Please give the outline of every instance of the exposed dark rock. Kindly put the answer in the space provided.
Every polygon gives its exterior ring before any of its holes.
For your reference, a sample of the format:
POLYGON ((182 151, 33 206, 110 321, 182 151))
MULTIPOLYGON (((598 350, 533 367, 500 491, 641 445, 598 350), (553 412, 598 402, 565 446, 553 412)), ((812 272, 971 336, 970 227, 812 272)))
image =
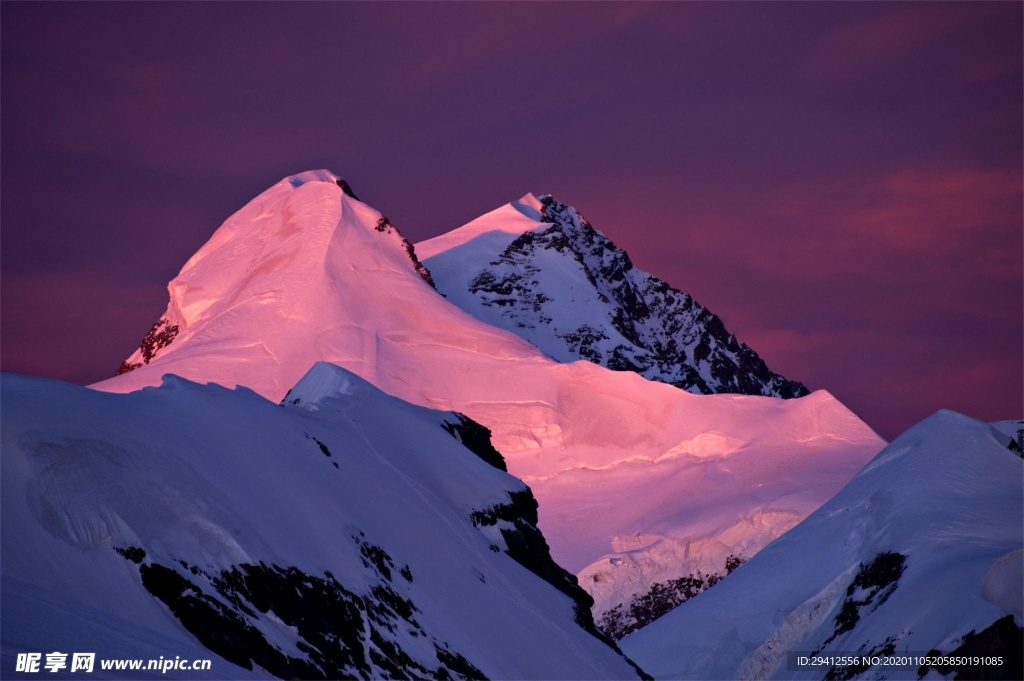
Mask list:
POLYGON ((169 325, 167 318, 161 318, 151 328, 141 342, 139 347, 143 358, 143 363, 133 363, 126 360, 117 371, 116 375, 127 373, 151 361, 161 349, 171 344, 180 331, 178 325, 169 325))
POLYGON ((371 630, 371 641, 372 645, 369 650, 370 659, 375 667, 384 673, 376 675, 394 679, 426 678, 431 675, 431 670, 416 662, 402 649, 393 642, 386 639, 376 630, 371 630))
POLYGON ((653 584, 649 590, 644 593, 635 595, 628 605, 622 604, 615 606, 602 615, 598 624, 607 635, 616 641, 654 621, 685 601, 715 585, 744 562, 737 556, 729 555, 725 562, 724 572, 705 575, 699 572, 689 575, 653 584))
POLYGON ((116 552, 134 563, 139 564, 146 558, 146 552, 139 547, 130 546, 125 548, 117 547, 113 548, 116 552))
POLYGON ((1016 437, 1011 439, 1007 446, 1009 450, 1024 459, 1024 425, 1021 426, 1017 428, 1016 437))
MULTIPOLYGON (((486 678, 481 671, 471 664, 461 655, 439 646, 435 645, 437 658, 442 664, 444 668, 450 669, 458 674, 462 678, 474 681, 484 681, 486 678)), ((451 678, 446 676, 442 678, 451 678)))
MULTIPOLYGON (((381 578, 362 597, 343 587, 329 571, 322 576, 312 575, 294 567, 260 564, 240 564, 213 575, 179 560, 186 574, 167 566, 150 562, 139 565, 144 587, 162 602, 203 645, 226 660, 250 670, 258 666, 280 678, 324 679, 347 678, 422 678, 483 679, 483 674, 451 646, 430 636, 415 619, 418 607, 389 584, 393 561, 384 550, 368 542, 360 535, 357 539, 365 564, 381 578), (304 656, 287 655, 270 643, 255 623, 268 614, 298 632, 297 648, 304 656), (393 637, 402 633, 432 641, 437 654, 437 668, 417 662, 393 637)), ((145 557, 145 552, 136 546, 118 552, 139 564, 145 557)), ((411 570, 406 566, 399 572, 411 583, 411 570)))
POLYGON ((357 196, 354 193, 350 185, 343 179, 338 178, 336 181, 337 185, 340 187, 344 194, 356 200, 359 200, 357 196))
POLYGON ((314 437, 309 436, 318 446, 324 455, 330 458, 332 455, 330 451, 325 444, 320 441, 314 437))
POLYGON ((491 440, 491 431, 484 426, 461 414, 455 414, 459 422, 453 423, 446 421, 442 422, 442 427, 472 452, 493 467, 507 472, 506 464, 502 456, 493 446, 491 440))
MULTIPOLYGON (((573 332, 559 335, 570 348, 575 347, 575 354, 582 358, 596 364, 606 365, 610 368, 615 368, 610 365, 617 360, 613 358, 605 359, 599 347, 600 341, 608 340, 608 336, 599 330, 583 324, 573 332)), ((617 350, 624 346, 617 346, 617 350)))
MULTIPOLYGON (((957 666, 947 665, 938 665, 934 667, 939 673, 946 676, 956 671, 955 680, 996 679, 1015 680, 1024 679, 1024 628, 1017 626, 1012 615, 1008 615, 995 622, 980 633, 970 632, 963 637, 959 646, 948 653, 941 653, 935 650, 929 652, 927 657, 968 658, 988 658, 988 661, 995 662, 994 658, 1001 658, 1001 664, 982 664, 957 666)), ((927 674, 929 666, 922 666, 918 671, 918 677, 922 678, 927 674)))
POLYGON ((136 369, 144 365, 141 363, 134 363, 127 361, 124 361, 115 374, 117 376, 127 373, 136 369))
POLYGON ((853 629, 859 620, 861 612, 867 606, 872 606, 871 611, 875 610, 889 598, 898 585, 898 581, 905 569, 905 555, 893 552, 881 552, 869 563, 861 565, 854 579, 848 587, 846 597, 840 611, 835 618, 835 628, 833 634, 823 643, 822 649, 840 635, 853 629))
POLYGON ((607 323, 629 344, 612 345, 607 333, 588 324, 575 329, 561 329, 555 334, 564 344, 557 351, 617 370, 626 370, 697 393, 732 393, 794 397, 809 394, 805 386, 772 373, 756 353, 727 332, 720 319, 690 297, 659 280, 635 269, 627 254, 596 230, 575 210, 546 195, 542 200, 542 221, 552 226, 521 234, 493 261, 472 279, 468 289, 510 321, 512 328, 533 330, 552 323, 554 314, 547 309, 552 299, 538 288, 538 256, 544 252, 556 252, 574 261, 599 299, 613 306, 607 323))
POLYGON ((404 250, 412 263, 417 274, 433 288, 436 290, 436 286, 429 271, 416 256, 414 247, 389 220, 387 217, 382 215, 378 220, 375 226, 376 231, 383 233, 392 233, 396 234, 400 237, 404 250))
POLYGON ((278 677, 325 678, 323 671, 313 666, 310 662, 288 657, 271 645, 257 628, 246 622, 241 615, 217 599, 204 593, 200 588, 174 570, 159 564, 145 564, 139 568, 143 584, 148 591, 163 602, 190 632, 207 648, 226 660, 246 669, 253 669, 254 663, 278 677))
MULTIPOLYGON (((580 586, 576 577, 557 564, 550 555, 550 550, 542 533, 537 527, 538 519, 538 504, 529 488, 508 494, 510 501, 472 512, 470 516, 475 526, 490 526, 501 525, 500 531, 506 545, 506 554, 573 600, 576 624, 621 654, 615 642, 595 625, 591 609, 594 602, 592 597, 580 586)), ((652 679, 627 657, 623 656, 643 679, 652 679)))
POLYGON ((597 632, 589 612, 594 600, 578 584, 576 577, 559 566, 550 556, 550 550, 543 535, 538 528, 537 502, 529 489, 509 493, 509 502, 473 512, 470 517, 475 525, 497 525, 502 520, 500 531, 506 545, 506 554, 571 598, 577 603, 577 619, 580 620, 580 608, 586 613, 579 624, 587 631, 597 632))
POLYGON ((373 569, 387 581, 391 581, 392 577, 392 571, 396 568, 391 558, 383 548, 372 544, 366 541, 364 535, 360 532, 358 536, 352 536, 358 546, 362 557, 362 562, 365 567, 373 569))

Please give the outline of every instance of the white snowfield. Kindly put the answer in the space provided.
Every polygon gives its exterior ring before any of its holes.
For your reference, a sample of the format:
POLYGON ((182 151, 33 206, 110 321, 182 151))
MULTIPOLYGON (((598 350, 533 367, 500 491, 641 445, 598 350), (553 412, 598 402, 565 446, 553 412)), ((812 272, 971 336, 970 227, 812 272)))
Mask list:
MULTIPOLYGON (((656 678, 709 679, 822 678, 830 667, 798 672, 788 666, 787 651, 819 652, 822 656, 854 653, 879 655, 888 642, 890 655, 954 651, 968 632, 982 632, 999 619, 1010 616, 1021 626, 1024 525, 1024 460, 1008 449, 992 427, 954 412, 941 411, 895 439, 830 501, 739 568, 728 579, 621 641, 622 649, 656 678), (894 564, 894 554, 902 555, 902 572, 896 580, 876 579, 876 593, 855 578, 881 554, 894 564), (849 629, 837 626, 850 601, 866 601, 849 629)), ((917 664, 899 670, 874 667, 863 678, 918 678, 917 664)), ((932 669, 930 678, 942 678, 932 669)))
MULTIPOLYGON (((588 362, 558 363, 521 338, 476 319, 433 290, 416 271, 399 234, 381 222, 381 213, 346 194, 328 171, 314 171, 283 179, 228 219, 169 285, 170 299, 163 328, 178 327, 170 344, 157 349, 149 364, 91 387, 109 392, 128 392, 159 383, 165 373, 231 387, 242 385, 277 403, 318 360, 344 367, 389 394, 418 405, 461 412, 491 429, 494 446, 505 456, 510 472, 528 483, 540 503, 540 523, 556 561, 581 576, 581 585, 596 596, 598 614, 663 580, 693 572, 722 573, 729 554, 747 558, 822 505, 886 444, 865 424, 826 391, 791 400, 731 395, 694 395, 629 372, 615 372, 588 362)), ((536 221, 511 204, 485 217, 479 235, 458 229, 448 244, 443 236, 430 242, 432 258, 469 238, 485 241, 536 227, 536 221)), ((129 361, 142 364, 139 351, 129 361)))
MULTIPOLYGON (((277 405, 246 389, 229 390, 168 377, 160 387, 124 395, 103 393, 59 382, 9 375, 3 376, 2 473, 2 677, 13 678, 18 653, 95 652, 98 658, 213 659, 209 672, 126 672, 129 678, 270 678, 259 658, 250 672, 203 647, 144 581, 170 569, 192 584, 180 591, 202 615, 199 621, 244 639, 243 655, 257 655, 253 637, 300 663, 321 653, 343 660, 346 646, 331 650, 345 626, 318 640, 319 617, 334 618, 347 611, 324 598, 336 582, 363 601, 365 612, 349 607, 347 625, 355 629, 355 661, 338 671, 273 670, 282 677, 373 677, 395 674, 378 659, 390 660, 408 675, 432 676, 444 660, 455 679, 465 670, 450 661, 458 654, 487 678, 636 678, 636 672, 619 653, 575 624, 574 601, 506 555, 499 526, 472 522, 471 513, 510 501, 509 493, 523 492, 523 483, 483 461, 442 427, 457 416, 416 407, 386 395, 341 368, 318 364, 305 382, 319 387, 315 410, 300 404, 277 405), (285 601, 273 601, 275 581, 257 579, 231 592, 228 572, 246 567, 279 580, 285 601), (244 638, 213 615, 225 611, 251 628, 244 638), (146 552, 140 564, 128 559, 135 548, 146 552)), ((80 678, 67 669, 46 678, 80 678)), ((97 665, 90 677, 109 678, 97 665)))

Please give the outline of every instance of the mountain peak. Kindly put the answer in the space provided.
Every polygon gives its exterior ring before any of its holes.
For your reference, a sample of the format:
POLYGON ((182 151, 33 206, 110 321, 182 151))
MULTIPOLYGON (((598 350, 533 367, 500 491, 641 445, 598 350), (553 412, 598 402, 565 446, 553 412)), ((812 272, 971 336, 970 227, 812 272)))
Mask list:
POLYGON ((544 205, 541 197, 536 196, 532 193, 528 193, 516 201, 511 202, 510 205, 525 216, 539 223, 544 221, 544 205))
MULTIPOLYGON (((167 310, 144 337, 137 350, 120 366, 118 376, 150 363, 156 356, 171 353, 185 339, 201 333, 211 324, 222 324, 225 316, 263 318, 270 312, 281 320, 312 319, 330 302, 332 288, 338 285, 339 273, 348 269, 401 272, 414 271, 417 276, 433 288, 431 275, 418 259, 413 246, 383 214, 358 200, 347 182, 328 170, 313 170, 286 177, 256 197, 227 220, 189 260, 168 287, 170 301, 167 310), (243 315, 242 309, 252 309, 255 315, 243 315)), ((253 337, 264 335, 259 328, 252 328, 253 337)))
POLYGON ((760 357, 726 330, 720 319, 685 293, 634 267, 627 253, 617 247, 574 208, 548 195, 529 194, 450 233, 418 244, 442 292, 463 309, 483 321, 520 335, 552 358, 564 362, 583 359, 617 370, 626 370, 697 393, 737 393, 791 398, 808 394, 805 386, 771 372, 760 357))
POLYGON ((297 188, 305 184, 316 182, 331 184, 336 184, 342 191, 346 195, 355 200, 359 200, 348 182, 330 170, 322 169, 316 170, 306 171, 286 177, 281 183, 287 183, 293 188, 297 188))
POLYGON ((297 187, 307 183, 314 182, 335 183, 342 178, 328 169, 313 170, 305 171, 286 177, 282 182, 288 182, 292 187, 297 187))

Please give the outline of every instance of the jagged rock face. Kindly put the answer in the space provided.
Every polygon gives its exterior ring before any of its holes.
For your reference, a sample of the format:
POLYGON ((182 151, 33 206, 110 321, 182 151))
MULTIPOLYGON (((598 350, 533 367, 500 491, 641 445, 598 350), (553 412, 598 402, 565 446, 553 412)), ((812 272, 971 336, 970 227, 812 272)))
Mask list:
MULTIPOLYGON (((521 491, 508 493, 509 502, 474 511, 470 517, 477 528, 494 528, 498 530, 505 545, 506 554, 573 600, 574 604, 575 621, 580 627, 618 652, 618 647, 608 633, 596 625, 591 610, 595 600, 579 585, 577 578, 559 565, 552 559, 548 545, 538 526, 538 503, 528 488, 521 491)), ((630 660, 625 658, 642 679, 652 678, 630 660)), ((501 549, 495 543, 490 548, 496 551, 501 549)))
POLYGON ((159 351, 171 344, 179 331, 179 325, 169 323, 167 318, 161 318, 152 327, 140 343, 139 348, 129 359, 124 361, 115 375, 120 375, 132 371, 145 364, 149 364, 159 351), (141 359, 141 362, 133 362, 132 359, 141 359))
POLYGON ((682 577, 656 582, 646 592, 637 594, 628 603, 621 603, 603 613, 598 621, 600 628, 614 640, 619 640, 631 633, 640 629, 691 598, 715 585, 745 561, 731 554, 726 560, 723 572, 713 572, 706 575, 699 571, 682 577))
POLYGON ((803 385, 773 373, 758 355, 726 330, 720 319, 687 295, 633 266, 628 255, 595 229, 574 209, 549 196, 542 196, 542 220, 551 226, 522 233, 472 279, 468 286, 481 304, 499 315, 505 327, 529 340, 558 360, 584 359, 617 370, 626 370, 697 393, 735 393, 792 398, 809 393, 803 385), (563 310, 575 302, 574 287, 589 286, 601 305, 591 321, 582 323, 577 319, 568 319, 563 310), (552 282, 553 270, 569 271, 577 280, 552 282))
POLYGON ((362 535, 351 538, 360 546, 364 568, 372 574, 373 585, 361 596, 347 589, 329 571, 321 575, 310 574, 298 568, 263 564, 239 564, 215 574, 180 559, 173 567, 146 560, 146 551, 136 546, 115 550, 139 565, 142 585, 163 603, 203 645, 226 660, 246 669, 258 666, 280 678, 403 678, 416 677, 484 679, 484 674, 447 643, 428 634, 416 619, 419 608, 399 591, 414 578, 408 565, 396 570, 393 560, 383 549, 367 542, 362 535), (279 620, 296 631, 295 650, 287 654, 268 640, 264 618, 279 620), (424 639, 436 652, 436 666, 427 667, 403 649, 403 638, 424 639))
MULTIPOLYGON (((389 234, 393 233, 398 235, 401 240, 402 245, 418 275, 432 287, 436 289, 436 286, 429 271, 420 261, 416 255, 414 247, 400 232, 390 221, 386 216, 382 216, 378 220, 375 226, 376 231, 389 234)), ((354 197, 350 190, 346 190, 347 185, 342 189, 349 195, 354 197)))
POLYGON ((491 439, 491 431, 485 427, 462 414, 456 414, 457 422, 443 422, 443 428, 470 450, 486 462, 502 471, 507 473, 507 467, 503 457, 493 446, 491 439))

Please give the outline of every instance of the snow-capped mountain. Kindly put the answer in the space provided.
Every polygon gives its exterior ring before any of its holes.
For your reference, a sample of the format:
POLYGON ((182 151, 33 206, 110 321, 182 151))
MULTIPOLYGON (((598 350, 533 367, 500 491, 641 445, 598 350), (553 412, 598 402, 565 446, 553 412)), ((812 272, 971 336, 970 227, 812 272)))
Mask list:
POLYGON ((773 373, 755 352, 727 332, 720 319, 685 293, 634 267, 628 255, 593 227, 574 209, 549 196, 527 195, 447 234, 416 244, 416 249, 433 275, 441 292, 472 316, 526 338, 549 356, 563 362, 584 359, 612 369, 635 371, 649 379, 668 383, 697 394, 732 393, 790 398, 808 394, 804 385, 773 373))
MULTIPOLYGON (((2 470, 2 676, 13 678, 18 653, 95 652, 96 677, 117 675, 99 665, 110 659, 212 660, 210 670, 173 673, 176 678, 498 678, 636 678, 639 672, 594 630, 587 597, 572 577, 553 562, 536 523, 536 504, 527 486, 503 471, 501 457, 489 445, 486 430, 459 414, 429 410, 391 398, 342 368, 318 363, 280 406, 248 390, 196 384, 169 375, 161 386, 120 396, 52 381, 8 375, 3 377, 2 470)), ((166 670, 127 671, 130 678, 160 677, 166 670)), ((65 667, 49 678, 78 678, 82 673, 65 667)))
POLYGON ((912 428, 892 442, 829 502, 735 571, 728 579, 622 641, 623 650, 657 678, 744 679, 777 678, 940 678, 957 671, 957 678, 1024 678, 1022 616, 1024 609, 1024 462, 997 429, 956 413, 943 410, 912 428), (801 655, 827 664, 797 666, 801 655), (887 658, 871 666, 855 656, 887 658), (961 663, 932 659, 944 655, 960 659, 961 663), (996 667, 991 658, 1002 656, 1004 666, 996 667), (964 657, 986 659, 962 664, 964 657))
MULTIPOLYGON (((739 395, 695 395, 634 373, 612 371, 591 362, 558 363, 523 338, 474 318, 437 292, 412 249, 380 212, 357 200, 345 182, 328 171, 313 171, 283 179, 233 215, 189 261, 169 285, 170 305, 128 364, 133 369, 92 387, 118 393, 158 384, 168 372, 195 381, 247 387, 277 403, 317 361, 340 365, 391 395, 421 406, 460 412, 488 428, 511 473, 528 483, 540 505, 540 523, 556 562, 581 575, 581 585, 594 596, 596 617, 679 578, 709 579, 755 553, 829 499, 885 444, 874 432, 824 390, 795 400, 739 395)), ((640 621, 630 613, 625 629, 640 621)), ((520 229, 504 221, 501 229, 520 229)))

